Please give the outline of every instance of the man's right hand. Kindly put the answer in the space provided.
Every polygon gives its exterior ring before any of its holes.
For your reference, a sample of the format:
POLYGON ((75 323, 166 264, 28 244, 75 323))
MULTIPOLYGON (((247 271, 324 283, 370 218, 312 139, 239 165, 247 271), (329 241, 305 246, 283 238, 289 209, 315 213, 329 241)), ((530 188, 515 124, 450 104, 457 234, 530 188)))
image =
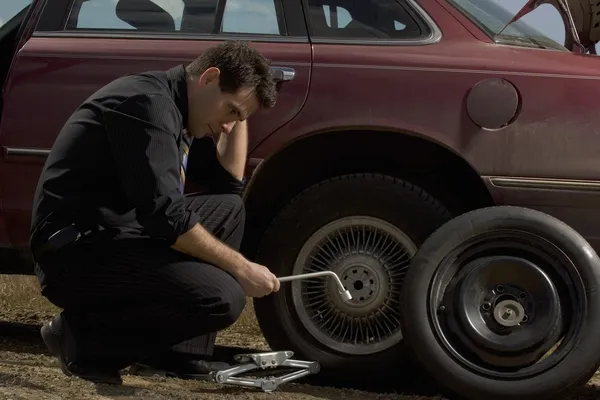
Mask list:
POLYGON ((257 298, 269 295, 274 292, 278 292, 280 287, 280 283, 277 277, 266 267, 256 263, 250 262, 238 271, 235 276, 248 297, 253 297, 257 298))

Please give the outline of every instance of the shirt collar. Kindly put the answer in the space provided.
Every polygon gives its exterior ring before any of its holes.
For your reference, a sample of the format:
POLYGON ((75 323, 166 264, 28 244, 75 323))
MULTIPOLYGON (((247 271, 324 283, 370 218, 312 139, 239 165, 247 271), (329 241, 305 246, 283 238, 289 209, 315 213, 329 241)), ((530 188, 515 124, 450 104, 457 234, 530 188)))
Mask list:
POLYGON ((187 74, 184 65, 178 65, 166 71, 167 77, 170 83, 173 99, 181 114, 183 119, 184 127, 187 127, 188 119, 188 105, 187 82, 187 74))

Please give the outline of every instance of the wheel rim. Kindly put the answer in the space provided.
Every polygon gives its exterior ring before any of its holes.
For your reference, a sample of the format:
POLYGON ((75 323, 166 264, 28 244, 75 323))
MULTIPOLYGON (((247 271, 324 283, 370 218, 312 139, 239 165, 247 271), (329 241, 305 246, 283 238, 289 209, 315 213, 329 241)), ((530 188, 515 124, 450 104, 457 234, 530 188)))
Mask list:
POLYGON ((479 235, 467 241, 444 259, 437 269, 429 292, 430 320, 440 343, 459 364, 481 375, 497 378, 520 378, 538 374, 554 366, 573 349, 583 321, 582 309, 585 310, 585 289, 571 260, 556 246, 539 236, 530 233, 504 230, 479 235))
POLYGON ((403 340, 400 325, 400 289, 408 264, 418 248, 411 239, 398 228, 380 219, 372 217, 361 216, 343 218, 325 225, 310 237, 300 251, 293 270, 294 274, 331 270, 337 273, 346 289, 351 292, 353 299, 349 302, 343 302, 332 279, 320 278, 292 282, 292 299, 295 310, 302 324, 315 339, 328 348, 343 353, 355 355, 372 354, 389 348, 403 340))

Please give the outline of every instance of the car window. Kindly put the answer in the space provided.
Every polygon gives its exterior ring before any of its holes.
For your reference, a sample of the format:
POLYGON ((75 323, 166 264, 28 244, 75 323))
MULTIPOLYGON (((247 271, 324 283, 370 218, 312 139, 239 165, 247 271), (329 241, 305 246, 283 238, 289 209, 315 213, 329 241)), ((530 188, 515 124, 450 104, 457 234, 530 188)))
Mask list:
POLYGON ((221 31, 225 33, 242 33, 265 34, 280 34, 278 23, 278 19, 275 2, 274 0, 228 0, 225 5, 224 13, 222 22, 221 31))
MULTIPOLYGON (((215 29, 215 21, 219 12, 219 0, 76 0, 66 27, 67 30, 135 30, 145 32, 183 32, 203 34, 213 33, 215 29)), ((281 0, 226 0, 216 33, 229 33, 280 35, 280 17, 275 2, 281 0)))
POLYGON ((3 26, 25 8, 31 4, 31 0, 11 0, 6 2, 0 1, 0 28, 3 26))
POLYGON ((417 20, 418 15, 413 11, 402 1, 362 0, 308 0, 311 34, 315 38, 374 39, 412 39, 424 36, 429 34, 429 28, 421 21, 417 20))

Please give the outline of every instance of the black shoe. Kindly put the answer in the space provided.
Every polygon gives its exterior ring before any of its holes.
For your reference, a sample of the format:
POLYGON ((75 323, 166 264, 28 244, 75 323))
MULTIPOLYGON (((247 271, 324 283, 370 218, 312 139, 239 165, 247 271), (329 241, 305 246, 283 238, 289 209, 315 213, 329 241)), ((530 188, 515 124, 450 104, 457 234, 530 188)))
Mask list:
POLYGON ((123 382, 118 370, 116 370, 106 367, 92 367, 77 365, 71 361, 75 352, 75 344, 71 332, 62 315, 63 314, 59 314, 51 321, 43 325, 41 329, 41 335, 49 351, 58 358, 60 367, 63 373, 68 376, 76 376, 82 379, 97 383, 102 383, 116 385, 121 385, 123 382))

